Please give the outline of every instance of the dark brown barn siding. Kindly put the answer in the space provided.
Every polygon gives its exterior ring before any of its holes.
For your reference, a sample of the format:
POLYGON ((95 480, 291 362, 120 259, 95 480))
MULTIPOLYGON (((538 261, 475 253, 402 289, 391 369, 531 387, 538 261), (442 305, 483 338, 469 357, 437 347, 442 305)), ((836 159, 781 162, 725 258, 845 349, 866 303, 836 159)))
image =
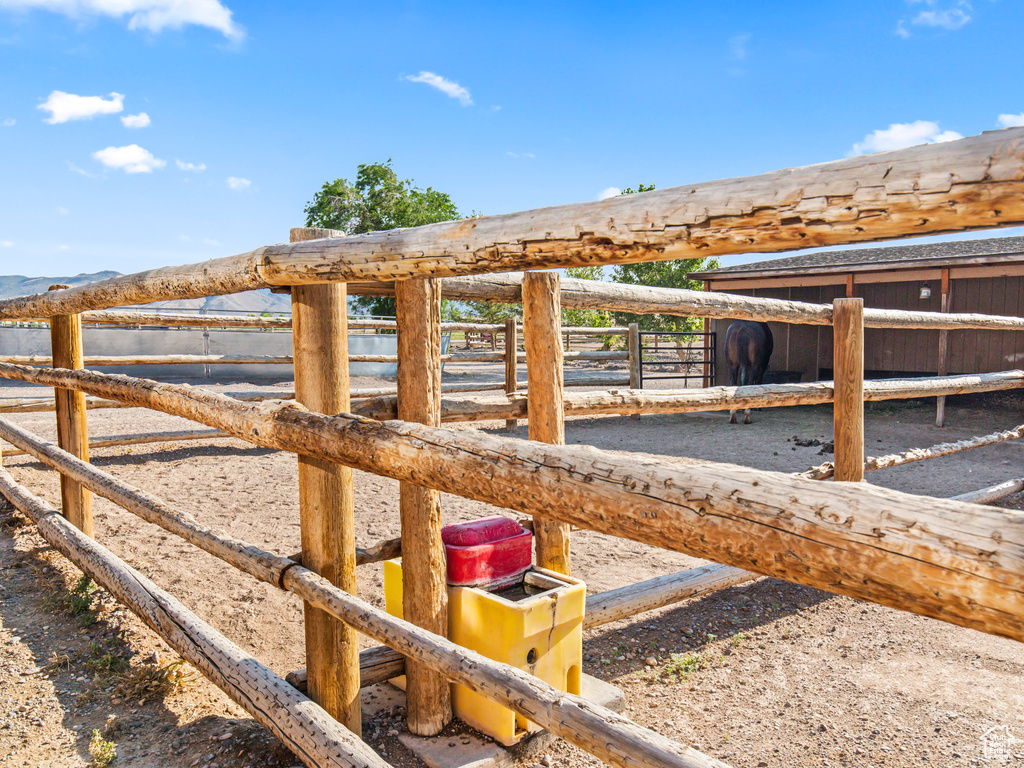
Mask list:
MULTIPOLYGON (((976 373, 1007 370, 1024 367, 1024 333, 1004 331, 968 331, 950 331, 950 349, 949 372, 954 373, 976 373)), ((951 311, 958 312, 1024 316, 1024 277, 1008 277, 959 279, 951 281, 951 311)))
MULTIPOLYGON (((818 379, 818 350, 820 326, 795 325, 789 325, 789 338, 788 359, 785 366, 785 370, 801 372, 802 376, 801 380, 805 382, 814 381, 818 379)), ((812 303, 820 303, 819 295, 820 291, 818 287, 798 287, 790 289, 790 300, 812 303)))
MULTIPOLYGON (((875 372, 909 372, 934 374, 937 370, 938 331, 887 329, 866 329, 865 334, 865 370, 875 372)), ((866 307, 937 312, 941 310, 941 285, 934 283, 920 282, 878 283, 858 286, 858 294, 864 298, 866 307), (932 290, 929 299, 920 299, 920 290, 925 284, 932 290)))

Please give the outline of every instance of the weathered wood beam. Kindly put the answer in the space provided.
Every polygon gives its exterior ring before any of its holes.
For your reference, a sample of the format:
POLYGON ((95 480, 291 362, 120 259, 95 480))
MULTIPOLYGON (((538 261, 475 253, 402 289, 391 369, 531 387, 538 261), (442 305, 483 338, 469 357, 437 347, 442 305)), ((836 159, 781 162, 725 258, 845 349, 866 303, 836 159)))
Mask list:
POLYGON ((587 597, 584 628, 591 628, 679 602, 689 598, 748 582, 757 579, 758 575, 733 567, 715 564, 711 564, 677 573, 670 574, 587 597))
MULTIPOLYGON (((196 364, 217 365, 240 364, 293 364, 292 356, 195 355, 184 354, 180 355, 91 356, 83 357, 83 364, 87 367, 163 364, 196 364)), ((51 366, 51 357, 44 355, 32 355, 30 356, 0 356, 0 361, 14 364, 51 366)))
POLYGON ((0 469, 0 493, 35 522, 43 538, 118 600, 128 607, 179 654, 226 693, 231 699, 276 736, 310 768, 325 766, 347 766, 355 768, 385 768, 389 766, 371 748, 338 723, 323 710, 250 655, 224 637, 147 578, 63 519, 58 511, 16 483, 7 471, 0 469))
POLYGON ((82 313, 83 323, 110 325, 134 325, 194 327, 287 328, 291 327, 291 316, 255 316, 211 315, 147 312, 141 311, 95 311, 82 313))
POLYGON ((837 481, 861 482, 864 477, 864 332, 863 317, 864 307, 862 298, 837 298, 834 303, 834 370, 835 374, 833 404, 835 475, 837 481))
MULTIPOLYGON (((360 684, 362 688, 382 683, 405 674, 405 657, 399 653, 386 646, 376 646, 371 648, 360 651, 360 684)), ((305 694, 308 688, 306 668, 287 673, 285 680, 299 691, 305 694)))
POLYGON ((44 370, 0 364, 0 376, 121 399, 203 423, 259 445, 311 455, 373 473, 626 538, 1020 640, 1024 634, 1024 513, 905 494, 864 484, 825 484, 776 473, 705 462, 695 466, 680 466, 578 446, 555 446, 497 437, 477 432, 309 413, 291 403, 250 404, 192 388, 85 371, 44 370))
MULTIPOLYGON (((0 408, 5 413, 51 412, 55 409, 54 399, 44 398, 18 398, 7 400, 0 400, 0 408)), ((252 393, 236 393, 231 396, 243 401, 252 402, 274 399, 294 399, 294 392, 282 392, 271 395, 252 393)), ((86 397, 85 401, 87 410, 115 408, 130 408, 135 406, 117 401, 91 397, 86 397)), ((479 391, 485 389, 500 389, 500 385, 496 384, 490 387, 475 384, 473 389, 453 389, 453 391, 479 391)), ((363 397, 378 396, 382 391, 378 389, 367 389, 363 397)))
POLYGON ((1018 478, 981 489, 951 497, 954 500, 978 504, 987 504, 1007 497, 1024 490, 1024 478, 1018 478))
MULTIPOLYGON (((295 386, 296 400, 313 411, 327 415, 350 411, 346 286, 328 283, 293 287, 291 292, 295 386)), ((352 468, 300 451, 298 457, 298 483, 303 563, 335 586, 354 595, 356 591, 353 475, 352 468)), ((358 635, 352 628, 308 602, 304 604, 305 645, 311 697, 356 735, 361 735, 361 715, 359 685, 358 635)), ((293 242, 312 233, 291 231, 293 242)), ((324 229, 315 234, 328 238, 333 232, 324 229)))
MULTIPOLYGON (((832 325, 832 306, 716 292, 666 288, 564 278, 562 282, 562 303, 565 307, 619 311, 632 313, 741 319, 820 325, 832 325)), ((1024 330, 1024 318, 963 313, 959 314, 864 308, 865 328, 1024 330)), ((521 303, 521 275, 486 275, 471 277, 449 278, 443 281, 445 295, 453 299, 521 303)))
MULTIPOLYGON (((518 363, 519 359, 518 348, 518 330, 517 321, 513 316, 506 319, 504 342, 505 384, 505 393, 507 397, 513 397, 518 389, 518 363)), ((505 431, 510 432, 515 430, 517 426, 517 419, 506 419, 505 431)))
MULTIPOLYGON (((81 391, 56 388, 54 394, 57 433, 59 446, 88 462, 89 448, 85 396, 81 391)), ((52 359, 54 366, 67 369, 83 369, 83 345, 81 320, 78 314, 53 316, 50 321, 52 359)), ((89 537, 94 533, 91 495, 82 485, 62 475, 60 482, 63 515, 76 527, 89 537)), ((63 289, 68 286, 56 285, 49 290, 63 289)))
POLYGON ((1024 128, 1008 128, 957 141, 932 144, 742 178, 707 182, 571 205, 344 237, 266 246, 237 256, 123 276, 52 294, 0 300, 0 320, 47 316, 163 300, 207 297, 271 286, 334 281, 397 280, 670 259, 773 252, 1024 224, 1024 128))
MULTIPOLYGON (((893 467, 922 460, 955 454, 971 449, 999 443, 1024 437, 1024 425, 1020 425, 1015 428, 954 442, 941 443, 927 448, 915 448, 899 454, 890 454, 877 457, 868 457, 864 462, 864 471, 871 471, 893 467)), ((817 480, 828 479, 834 475, 834 466, 832 462, 826 462, 799 474, 800 477, 817 480)))
MULTIPOLYGON (((564 413, 563 352, 560 328, 560 275, 552 272, 534 272, 525 274, 523 285, 523 328, 528 380, 527 400, 529 440, 558 445, 565 444, 564 413)), ((563 522, 535 514, 533 520, 536 562, 539 567, 571 576, 571 545, 570 526, 563 522)))
MULTIPOLYGON (((833 381, 790 384, 651 391, 635 390, 565 391, 564 408, 567 416, 689 413, 746 408, 780 407, 829 403, 833 401, 833 381)), ((878 401, 997 391, 1024 387, 1024 371, 1009 371, 1000 373, 960 376, 864 381, 864 401, 878 401)), ((447 396, 441 398, 441 421, 445 423, 520 418, 527 418, 527 395, 520 392, 512 396, 500 395, 467 397, 447 396)), ((382 421, 398 417, 395 396, 381 396, 353 405, 352 413, 382 421)))
MULTIPOLYGON (((441 292, 437 279, 421 279, 401 282, 396 288, 396 311, 398 326, 398 415, 402 420, 436 427, 440 425, 441 340, 440 335, 441 292)), ((439 491, 405 481, 399 483, 401 530, 406 542, 402 555, 403 615, 406 620, 437 635, 448 636, 448 603, 444 544, 441 539, 441 508, 439 491)), ((406 685, 407 701, 407 725, 411 733, 421 736, 435 736, 452 720, 451 687, 445 678, 423 664, 412 662, 407 665, 406 685)))
MULTIPOLYGON (((942 376, 948 374, 948 330, 940 330, 938 336, 937 365, 937 375, 942 376)), ((951 306, 951 293, 950 272, 949 268, 943 268, 941 274, 941 289, 940 312, 949 313, 951 306)), ((943 427, 945 423, 945 396, 939 396, 936 401, 936 427, 943 427)))
MULTIPOLYGON (((153 433, 140 433, 90 438, 88 443, 90 450, 94 448, 169 442, 234 438, 233 436, 218 430, 190 430, 184 431, 153 433)), ((9 457, 24 455, 25 451, 18 449, 12 450, 2 450, 2 456, 9 457)))
MULTIPOLYGON (((628 347, 628 356, 629 388, 639 392, 642 388, 642 355, 639 323, 629 323, 627 341, 628 347)), ((638 413, 633 415, 633 419, 639 421, 642 415, 638 413)))

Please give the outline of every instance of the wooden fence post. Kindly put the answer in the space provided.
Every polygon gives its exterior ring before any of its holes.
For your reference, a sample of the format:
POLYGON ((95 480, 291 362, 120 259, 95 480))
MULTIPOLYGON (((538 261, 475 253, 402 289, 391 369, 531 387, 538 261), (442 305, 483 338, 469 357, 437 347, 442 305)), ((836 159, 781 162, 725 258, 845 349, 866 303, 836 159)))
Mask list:
MULTIPOLYGON (((524 275, 522 290, 528 382, 528 420, 530 440, 560 445, 564 445, 564 382, 560 311, 560 278, 557 272, 526 271, 524 275)), ((534 515, 534 532, 536 540, 537 566, 570 575, 570 525, 534 515)))
MULTIPOLYGON (((629 382, 630 389, 635 390, 641 389, 640 373, 641 357, 639 327, 639 323, 629 323, 628 328, 627 342, 628 350, 629 382)), ((640 414, 635 414, 631 417, 638 422, 641 418, 640 414)))
MULTIPOLYGON (((938 349, 937 376, 945 376, 948 372, 948 330, 939 330, 938 349)), ((946 313, 950 312, 951 298, 949 268, 943 268, 941 275, 941 300, 940 311, 946 313)), ((945 422, 945 396, 938 396, 936 402, 936 427, 943 427, 945 422)))
POLYGON ((863 298, 836 298, 833 303, 834 361, 834 421, 835 481, 862 481, 864 477, 864 352, 863 298))
MULTIPOLYGON (((398 331, 398 419, 440 427, 440 316, 441 296, 440 281, 435 278, 398 281, 395 285, 398 331)), ((403 602, 404 619, 445 638, 448 633, 446 568, 444 547, 441 538, 440 492, 407 482, 400 482, 400 505, 402 540, 403 602)), ((406 664, 407 723, 411 733, 422 736, 433 736, 442 730, 452 718, 449 681, 419 662, 409 659, 406 664)))
MULTIPOLYGON (((296 400, 312 411, 329 415, 350 411, 349 390, 346 287, 343 282, 292 286, 293 346, 296 400)), ((299 454, 297 459, 303 565, 352 595, 356 595, 353 481, 350 467, 299 454)), ((304 608, 309 697, 359 737, 361 733, 358 632, 307 603, 304 608)), ((290 231, 291 243, 337 235, 333 230, 297 228, 290 231)))
MULTIPOLYGON (((55 392, 55 402, 58 443, 60 447, 84 461, 89 461, 89 451, 85 396, 82 392, 57 388, 55 392)), ((81 318, 79 314, 53 316, 50 320, 52 365, 56 368, 83 369, 84 362, 81 318)), ((91 538, 94 534, 91 494, 83 485, 61 474, 60 480, 63 516, 73 525, 91 538)), ((65 285, 52 285, 49 290, 56 290, 70 287, 65 285)))
MULTIPOLYGON (((518 387, 517 373, 518 351, 518 331, 515 317, 506 318, 505 339, 505 392, 510 396, 514 394, 518 387)), ((506 423, 506 431, 510 432, 515 430, 517 426, 517 419, 508 419, 506 423)))

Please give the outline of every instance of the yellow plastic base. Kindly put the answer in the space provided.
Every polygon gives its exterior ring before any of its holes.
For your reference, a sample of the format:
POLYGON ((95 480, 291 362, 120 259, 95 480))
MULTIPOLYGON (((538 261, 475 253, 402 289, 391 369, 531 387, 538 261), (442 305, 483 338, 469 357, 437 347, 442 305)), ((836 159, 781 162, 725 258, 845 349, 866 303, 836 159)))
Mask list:
MULTIPOLYGON (((449 587, 449 639, 487 657, 522 669, 561 690, 578 695, 581 689, 582 631, 586 587, 584 582, 545 569, 531 568, 524 577, 528 595, 516 601, 473 587, 449 587)), ((458 718, 506 746, 510 746, 540 727, 512 711, 460 685, 453 685, 453 710, 458 718)), ((400 561, 393 560, 384 562, 386 611, 402 618, 402 574, 400 561)))

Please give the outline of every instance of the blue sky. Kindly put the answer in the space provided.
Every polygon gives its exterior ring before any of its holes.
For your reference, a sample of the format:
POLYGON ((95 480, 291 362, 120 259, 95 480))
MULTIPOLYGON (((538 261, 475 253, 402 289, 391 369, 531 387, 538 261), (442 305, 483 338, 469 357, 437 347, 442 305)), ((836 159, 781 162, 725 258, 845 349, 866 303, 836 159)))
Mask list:
POLYGON ((659 188, 835 160, 857 153, 971 135, 1024 122, 1024 4, 1015 0, 877 0, 783 4, 754 2, 264 3, 206 0, 0 0, 0 274, 66 275, 110 269, 129 272, 226 256, 288 239, 288 228, 304 224, 303 207, 326 179, 354 178, 357 164, 391 159, 399 176, 449 193, 461 211, 493 214, 595 199, 610 189, 654 182, 659 188))

